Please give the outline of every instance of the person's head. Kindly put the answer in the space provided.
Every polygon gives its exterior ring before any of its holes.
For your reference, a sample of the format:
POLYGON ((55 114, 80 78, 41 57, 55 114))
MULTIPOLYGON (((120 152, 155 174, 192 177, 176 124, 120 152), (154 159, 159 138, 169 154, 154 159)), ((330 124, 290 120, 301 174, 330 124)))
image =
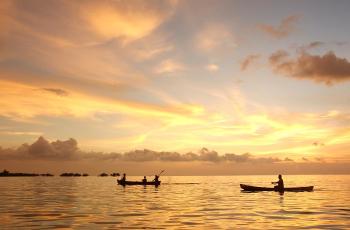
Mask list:
POLYGON ((126 176, 125 172, 123 175, 124 176, 126 176))
POLYGON ((144 176, 144 179, 146 179, 146 176, 144 176))
POLYGON ((278 176, 279 179, 282 179, 282 175, 280 173, 278 176))

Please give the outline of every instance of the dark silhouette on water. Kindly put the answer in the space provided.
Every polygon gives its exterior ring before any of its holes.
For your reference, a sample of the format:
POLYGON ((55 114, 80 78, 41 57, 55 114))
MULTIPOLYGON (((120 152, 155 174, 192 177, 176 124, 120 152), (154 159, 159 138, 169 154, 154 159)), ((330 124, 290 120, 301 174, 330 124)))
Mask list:
POLYGON ((124 172, 123 176, 120 181, 123 182, 127 181, 126 180, 126 174, 124 172))
POLYGON ((118 178, 117 182, 118 184, 123 186, 130 185, 153 185, 157 187, 158 186, 161 184, 161 181, 159 181, 159 176, 163 171, 164 173, 164 169, 160 174, 156 175, 155 174, 155 179, 152 181, 147 181, 146 177, 145 175, 142 181, 127 181, 126 178, 126 174, 124 173, 122 178, 119 180, 118 178))
POLYGON ((44 173, 46 174, 40 174, 40 176, 42 176, 51 177, 55 175, 48 173, 44 173))
MULTIPOLYGON (((280 192, 273 187, 263 187, 253 186, 242 184, 240 184, 241 189, 248 192, 252 192, 267 191, 271 191, 280 192)), ((281 192, 302 192, 308 191, 307 192, 313 191, 314 186, 307 186, 303 187, 291 187, 283 188, 285 189, 281 192)))
POLYGON ((64 177, 79 177, 82 175, 79 173, 63 173, 59 176, 64 177))
MULTIPOLYGON (((0 177, 36 177, 41 175, 40 174, 30 173, 12 173, 5 169, 5 170, 2 171, 4 172, 0 172, 0 177)), ((41 176, 47 176, 49 174, 42 174, 41 176)), ((51 175, 50 173, 49 175, 51 175)))
POLYGON ((263 187, 253 186, 242 184, 240 184, 240 187, 245 191, 253 192, 262 191, 274 191, 278 192, 282 194, 286 191, 294 192, 313 191, 314 186, 298 187, 294 187, 286 188, 284 187, 284 183, 282 177, 282 175, 278 175, 278 179, 280 179, 276 182, 270 182, 273 184, 278 184, 272 188, 270 187, 263 187))
POLYGON ((145 175, 142 181, 144 185, 145 184, 147 183, 147 179, 145 175))
POLYGON ((279 176, 278 174, 278 179, 280 179, 276 182, 271 182, 272 184, 276 184, 278 185, 274 186, 274 189, 277 191, 283 192, 284 190, 284 184, 281 173, 279 176))
POLYGON ((113 173, 111 174, 110 175, 110 176, 115 177, 119 177, 121 175, 118 173, 113 173))
POLYGON ((106 173, 102 173, 98 176, 103 177, 105 177, 109 175, 106 173))
POLYGON ((155 175, 155 177, 153 181, 156 183, 159 183, 159 175, 155 175))

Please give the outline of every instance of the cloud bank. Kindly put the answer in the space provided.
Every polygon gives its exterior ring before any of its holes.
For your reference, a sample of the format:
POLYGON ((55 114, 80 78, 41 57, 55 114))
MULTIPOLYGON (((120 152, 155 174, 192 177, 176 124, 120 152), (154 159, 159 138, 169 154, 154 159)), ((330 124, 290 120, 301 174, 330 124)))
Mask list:
POLYGON ((7 160, 15 159, 22 160, 81 160, 85 159, 96 160, 113 160, 137 162, 156 161, 179 162, 199 161, 210 162, 229 162, 244 163, 248 162, 253 163, 273 163, 287 161, 292 161, 289 159, 280 159, 276 157, 257 157, 249 153, 240 154, 228 153, 220 155, 216 151, 203 148, 196 153, 190 152, 183 154, 177 152, 155 151, 147 149, 139 150, 135 150, 123 153, 117 153, 113 152, 109 153, 97 152, 87 152, 83 151, 78 148, 78 142, 73 138, 63 141, 58 140, 50 142, 41 136, 32 144, 23 144, 16 149, 12 149, 8 148, 4 149, 0 147, 0 159, 7 160))

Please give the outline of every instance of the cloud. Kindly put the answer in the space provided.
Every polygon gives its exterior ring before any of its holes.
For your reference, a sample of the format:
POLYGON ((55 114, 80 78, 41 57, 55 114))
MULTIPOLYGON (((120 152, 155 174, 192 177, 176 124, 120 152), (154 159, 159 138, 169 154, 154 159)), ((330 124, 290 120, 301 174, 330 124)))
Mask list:
POLYGON ((295 29, 295 24, 300 18, 300 16, 296 15, 292 15, 283 19, 279 25, 274 27, 274 26, 266 24, 262 24, 258 25, 258 27, 259 29, 267 34, 272 37, 278 39, 284 38, 290 35, 290 33, 294 31, 295 29))
POLYGON ((321 46, 325 44, 324 42, 319 41, 315 41, 310 43, 305 47, 307 48, 311 48, 309 49, 313 48, 316 48, 321 46))
POLYGON ((338 57, 331 51, 323 55, 313 55, 305 51, 299 52, 295 58, 290 57, 289 53, 283 50, 279 50, 274 53, 269 57, 269 61, 272 68, 275 73, 282 74, 286 76, 291 77, 298 79, 302 79, 311 80, 317 83, 323 83, 327 85, 330 85, 350 80, 350 62, 346 58, 342 58, 338 57))
POLYGON ((172 59, 167 59, 163 61, 159 64, 159 65, 155 67, 154 72, 158 74, 169 74, 181 71, 185 69, 185 67, 180 63, 172 59))
POLYGON ((45 94, 35 86, 0 80, 0 111, 1 115, 12 119, 21 118, 35 118, 41 116, 67 116, 92 118, 101 111, 111 113, 116 113, 126 115, 131 115, 134 117, 157 117, 163 121, 171 119, 179 121, 184 121, 192 119, 197 119, 202 112, 202 107, 192 104, 160 104, 134 101, 116 98, 105 97, 98 95, 70 91, 69 97, 58 96, 52 92, 45 94))
POLYGON ((251 158, 252 157, 250 153, 245 153, 240 155, 236 154, 229 153, 225 155, 225 159, 229 161, 240 162, 246 162, 250 160, 251 158))
POLYGON ((37 136, 42 135, 42 132, 26 131, 4 131, 0 130, 0 134, 12 136, 37 136))
POLYGON ((260 55, 255 54, 247 56, 241 63, 241 66, 240 67, 241 71, 245 71, 246 70, 260 58, 260 55))
POLYGON ((92 1, 87 4, 81 9, 81 13, 94 31, 101 36, 107 39, 114 38, 124 38, 129 40, 133 40, 141 38, 147 35, 156 28, 168 17, 172 14, 176 5, 176 1, 150 1, 146 2, 137 0, 135 1, 92 1))
POLYGON ((224 159, 228 161, 232 161, 238 163, 250 162, 255 163, 274 163, 284 161, 276 157, 256 157, 249 153, 245 153, 240 155, 238 154, 237 154, 228 153, 224 155, 224 159))
POLYGON ((215 64, 208 64, 206 67, 207 70, 211 72, 215 72, 219 70, 219 66, 215 64))
MULTIPOLYGON (((191 161, 217 162, 225 162, 248 163, 272 163, 281 162, 284 161, 276 157, 256 157, 249 153, 237 154, 227 153, 223 155, 219 155, 217 151, 206 149, 208 148, 202 148, 196 153, 190 152, 183 154, 176 152, 159 152, 151 150, 146 149, 142 150, 136 150, 132 151, 119 155, 117 159, 127 161, 135 161, 139 162, 152 161, 186 161, 184 162, 191 161)), ((110 159, 114 159, 113 155, 110 159)), ((107 156, 108 154, 103 155, 107 156)))
POLYGON ((62 89, 56 88, 42 88, 42 90, 53 93, 59 96, 68 96, 69 94, 68 92, 62 89))
POLYGON ((138 41, 140 42, 134 43, 132 44, 131 51, 138 59, 142 61, 154 58, 164 53, 167 53, 173 50, 174 50, 174 46, 170 44, 164 44, 164 42, 153 44, 149 44, 149 40, 144 40, 144 42, 138 41))
POLYGON ((71 139, 64 141, 57 140, 57 141, 51 143, 42 137, 39 137, 38 140, 28 147, 28 155, 33 157, 34 158, 44 159, 47 158, 52 159, 50 158, 57 159, 68 159, 72 158, 77 151, 78 150, 77 146, 77 142, 76 140, 71 138, 71 139))
POLYGON ((326 45, 327 44, 326 42, 318 41, 315 41, 311 42, 305 45, 299 46, 296 47, 296 49, 298 53, 307 52, 313 49, 321 47, 326 45))
POLYGON ((33 159, 56 160, 66 160, 79 159, 78 154, 79 155, 78 151, 77 142, 75 139, 71 138, 65 141, 58 140, 50 143, 50 142, 41 136, 31 145, 27 144, 23 144, 16 149, 0 149, 0 158, 5 159, 33 159))
POLYGON ((222 25, 218 24, 210 24, 203 28, 196 36, 194 41, 197 48, 199 50, 203 52, 209 53, 220 52, 231 52, 237 45, 234 37, 230 30, 226 27, 222 25))
POLYGON ((348 42, 340 41, 334 43, 339 46, 343 46, 348 44, 348 42))
MULTIPOLYGON (((148 70, 141 69, 136 61, 147 59, 172 50, 173 46, 158 31, 157 36, 153 35, 159 26, 170 18, 177 6, 177 0, 161 1, 153 0, 145 2, 141 1, 96 1, 86 0, 83 4, 71 1, 38 1, 30 2, 16 0, 10 1, 0 1, 0 42, 1 46, 0 59, 0 79, 21 83, 40 88, 57 95, 67 95, 62 91, 56 89, 67 89, 71 97, 80 93, 110 102, 112 108, 113 99, 125 100, 125 94, 151 94, 147 86, 149 79, 144 75, 148 70), (105 23, 95 21, 104 20, 103 16, 111 19, 105 23), (90 15, 96 13, 99 15, 90 15)), ((13 103, 9 108, 17 107, 21 114, 38 114, 28 111, 29 106, 34 110, 41 110, 44 115, 48 115, 44 108, 38 106, 39 102, 34 99, 30 102, 30 96, 36 97, 39 92, 35 92, 34 95, 14 95, 17 91, 9 93, 5 92, 9 97, 0 97, 0 105, 4 99, 4 105, 13 103), (24 102, 16 104, 7 99, 24 102)), ((48 102, 56 108, 51 111, 73 113, 71 108, 62 109, 62 103, 48 102)), ((130 99, 137 103, 151 97, 163 104, 162 98, 157 98, 152 95, 130 99)), ((87 103, 78 103, 83 107, 89 104, 88 99, 87 103)), ((8 111, 14 116, 19 113, 8 111)), ((0 110, 7 110, 2 105, 0 110)), ((1 92, 4 86, 0 83, 1 92)), ((53 107, 48 106, 47 112, 53 107)), ((82 110, 73 108, 77 112, 82 110)), ((67 105, 74 101, 70 100, 67 105)), ((41 103, 45 103, 45 98, 41 103)))
POLYGON ((125 41, 132 41, 146 36, 149 34, 170 17, 175 12, 177 5, 177 1, 171 0, 160 1, 154 0, 145 2, 140 0, 129 1, 125 0, 113 1, 104 0, 100 1, 87 0, 82 4, 78 2, 66 1, 55 2, 49 1, 44 1, 26 2, 14 0, 9 3, 1 0, 0 7, 5 9, 2 18, 6 20, 5 31, 19 29, 23 32, 29 32, 33 36, 38 37, 62 46, 71 46, 99 42, 102 40, 119 39, 125 41), (53 16, 56 20, 50 20, 53 16), (11 29, 13 26, 17 27, 11 29))
POLYGON ((16 149, 9 149, 11 148, 4 149, 0 147, 0 159, 6 159, 31 160, 35 159, 40 160, 81 160, 85 159, 96 160, 114 160, 136 162, 161 161, 168 162, 185 162, 192 161, 215 162, 225 162, 248 163, 273 163, 282 162, 284 161, 276 157, 256 157, 249 153, 239 154, 227 153, 223 155, 219 155, 216 151, 205 148, 200 149, 197 153, 190 152, 183 154, 176 152, 172 152, 162 151, 160 152, 147 149, 139 150, 135 150, 123 153, 86 152, 79 149, 77 141, 73 138, 63 141, 58 140, 50 142, 41 136, 32 144, 23 144, 16 149))

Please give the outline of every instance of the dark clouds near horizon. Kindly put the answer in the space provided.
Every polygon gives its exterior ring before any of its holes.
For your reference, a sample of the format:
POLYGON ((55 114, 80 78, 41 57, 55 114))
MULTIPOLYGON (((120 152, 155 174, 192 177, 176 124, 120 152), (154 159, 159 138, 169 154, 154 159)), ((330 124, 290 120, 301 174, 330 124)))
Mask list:
POLYGON ((228 153, 220 155, 215 151, 203 148, 196 153, 190 152, 183 154, 176 152, 155 151, 146 149, 142 150, 136 150, 123 153, 117 153, 113 152, 109 153, 97 152, 87 152, 83 151, 78 148, 78 142, 73 138, 63 141, 58 140, 56 141, 50 142, 43 137, 39 137, 33 144, 23 144, 16 149, 6 148, 0 148, 0 159, 7 160, 85 160, 113 160, 139 162, 154 161, 181 162, 197 161, 214 162, 230 162, 243 163, 247 162, 254 163, 271 163, 287 161, 291 161, 291 159, 280 159, 276 157, 256 157, 249 153, 240 154, 228 153))

